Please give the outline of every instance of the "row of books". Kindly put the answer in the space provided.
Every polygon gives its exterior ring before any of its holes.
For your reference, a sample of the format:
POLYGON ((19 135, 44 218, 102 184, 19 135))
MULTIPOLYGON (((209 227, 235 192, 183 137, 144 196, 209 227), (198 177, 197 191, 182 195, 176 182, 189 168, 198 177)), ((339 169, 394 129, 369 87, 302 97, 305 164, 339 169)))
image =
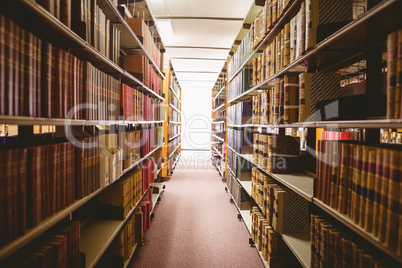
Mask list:
POLYGON ((227 187, 232 196, 233 200, 236 204, 240 210, 248 209, 251 207, 252 203, 252 199, 247 193, 243 187, 235 177, 229 172, 226 181, 227 187))
POLYGON ((112 220, 125 220, 127 216, 141 198, 152 182, 154 182, 155 159, 147 159, 137 168, 127 174, 100 193, 98 198, 101 208, 106 218, 112 220))
POLYGON ((155 128, 131 131, 120 133, 119 138, 119 144, 123 151, 123 170, 128 168, 138 161, 143 157, 159 146, 163 143, 163 126, 155 128))
POLYGON ((179 113, 175 110, 171 108, 169 110, 169 121, 180 122, 181 120, 181 114, 179 113))
POLYGON ((309 228, 308 217, 308 201, 299 195, 292 191, 287 189, 282 186, 278 185, 276 181, 262 172, 257 168, 253 167, 252 170, 252 191, 251 189, 252 196, 261 209, 266 221, 276 232, 285 233, 307 233, 309 228))
POLYGON ((228 94, 227 93, 228 99, 229 101, 240 95, 252 87, 252 72, 253 70, 249 68, 245 68, 229 83, 228 94))
POLYGON ((3 245, 26 233, 27 229, 37 226, 40 222, 72 204, 76 199, 80 199, 99 188, 101 183, 99 177, 99 146, 97 136, 73 142, 67 142, 34 146, 24 148, 8 149, 2 150, 1 156, 3 160, 0 164, 5 172, 2 173, 1 188, 4 192, 1 196, 4 207, 1 211, 0 215, 2 219, 0 225, 1 242, 3 245))
POLYGON ((168 155, 169 157, 178 146, 180 142, 180 137, 178 137, 174 139, 170 141, 169 140, 168 147, 168 155))
POLYGON ((402 29, 401 29, 388 35, 387 42, 387 106, 387 112, 386 114, 388 119, 398 119, 402 118, 401 104, 402 78, 401 74, 402 72, 402 29))
POLYGON ((263 258, 268 263, 269 267, 297 267, 298 265, 292 256, 292 254, 286 245, 281 237, 272 227, 266 220, 264 215, 260 212, 259 207, 253 206, 250 211, 252 218, 251 237, 255 244, 258 251, 260 251, 263 258))
POLYGON ((181 125, 170 125, 169 128, 169 136, 168 134, 169 139, 177 135, 181 132, 181 125))
POLYGON ((180 154, 180 150, 177 150, 173 155, 172 157, 168 159, 166 164, 167 172, 168 175, 172 173, 174 169, 174 166, 178 159, 180 154))
POLYGON ((179 97, 180 95, 180 93, 181 89, 178 81, 176 75, 175 77, 174 72, 172 75, 172 72, 169 72, 169 78, 170 86, 179 97))
POLYGON ((139 80, 146 86, 155 92, 155 93, 160 94, 162 86, 162 80, 157 74, 155 70, 154 70, 146 57, 141 55, 128 55, 124 57, 124 69, 126 70, 139 80))
POLYGON ((400 192, 401 188, 400 181, 402 152, 398 150, 348 142, 330 141, 319 141, 317 151, 317 177, 315 185, 315 196, 329 206, 344 214, 352 221, 374 236, 376 239, 398 255, 402 257, 402 219, 401 215, 402 203, 400 199, 400 192))
POLYGON ((262 10, 258 14, 252 24, 253 26, 253 33, 252 46, 254 50, 258 45, 264 38, 269 32, 272 27, 282 15, 284 10, 294 1, 292 0, 267 0, 262 10))
POLYGON ((67 268, 80 267, 80 221, 62 221, 56 225, 39 237, 34 240, 0 263, 0 266, 5 268, 26 267, 42 267, 46 268, 57 267, 65 267, 67 268))
POLYGON ((238 103, 227 108, 227 123, 230 125, 235 125, 250 124, 252 120, 253 108, 253 104, 250 100, 250 102, 244 102, 238 103))
POLYGON ((135 245, 143 243, 143 214, 141 209, 138 207, 126 222, 108 249, 105 255, 107 256, 102 259, 100 263, 103 267, 107 267, 107 264, 112 265, 117 265, 116 257, 120 259, 121 263, 129 260, 133 252, 135 245))
POLYGON ((167 103, 171 104, 176 107, 179 108, 180 106, 179 100, 174 93, 171 92, 171 90, 170 88, 168 92, 168 96, 169 102, 167 103))
POLYGON ((270 173, 293 173, 302 172, 304 168, 302 154, 300 150, 300 138, 291 136, 270 134, 254 134, 253 158, 253 162, 261 166, 265 170, 270 173))
POLYGON ((126 18, 126 21, 135 34, 143 45, 145 50, 150 56, 153 60, 156 66, 161 70, 162 68, 162 63, 163 59, 162 54, 156 45, 152 36, 149 29, 142 18, 126 18))
POLYGON ((120 32, 114 24, 108 19, 103 11, 97 4, 97 0, 37 0, 36 2, 41 5, 51 14, 72 30, 101 53, 117 64, 119 64, 120 50, 120 32))
POLYGON ((154 121, 163 120, 165 117, 165 108, 161 107, 161 103, 130 87, 124 84, 121 84, 121 106, 123 110, 123 116, 124 120, 133 121, 154 121))
MULTIPOLYGON (((285 47, 284 51, 285 57, 289 57, 292 53, 296 59, 306 50, 313 48, 316 44, 354 18, 354 2, 358 5, 363 1, 352 1, 344 0, 340 1, 316 0, 307 0, 301 3, 301 7, 298 13, 285 24, 282 34, 282 38, 281 45, 285 47), (293 46, 293 52, 291 51, 293 46)), ((284 0, 267 0, 265 5, 254 21, 254 25, 253 48, 259 44, 270 30, 283 15, 283 11, 294 1, 284 0)), ((282 65, 285 66, 290 63, 285 60, 282 65)))
POLYGON ((253 143, 253 137, 252 132, 246 129, 242 130, 237 130, 230 128, 228 130, 227 128, 228 140, 228 146, 229 146, 234 149, 235 152, 243 154, 246 153, 251 153, 249 148, 253 143))
MULTIPOLYGON (((242 65, 249 57, 253 52, 251 45, 252 41, 253 33, 253 29, 254 25, 248 32, 242 41, 234 54, 231 59, 229 63, 229 77, 232 77, 233 75, 242 65)), ((217 86, 217 90, 221 89, 224 84, 220 84, 217 86)))
MULTIPOLYGON (((312 73, 302 73, 297 76, 291 75, 286 75, 271 89, 265 91, 258 95, 253 97, 253 124, 291 124, 291 123, 308 121, 316 118, 320 119, 320 115, 317 111, 321 108, 323 101, 333 100, 339 98, 340 94, 340 77, 338 74, 328 73, 310 74, 312 73)), ((337 117, 342 113, 338 110, 334 116, 337 117)), ((339 104, 338 109, 342 108, 339 104)))
POLYGON ((311 214, 311 268, 326 267, 398 267, 396 265, 377 253, 379 252, 372 249, 362 242, 350 235, 345 233, 343 229, 336 226, 329 220, 322 216, 311 214))

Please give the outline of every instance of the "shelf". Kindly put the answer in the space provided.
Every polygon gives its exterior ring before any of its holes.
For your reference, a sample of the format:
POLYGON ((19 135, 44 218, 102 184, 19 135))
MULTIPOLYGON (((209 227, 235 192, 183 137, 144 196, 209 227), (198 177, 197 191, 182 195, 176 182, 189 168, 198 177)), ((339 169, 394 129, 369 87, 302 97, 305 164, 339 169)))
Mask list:
POLYGON ((80 251, 85 254, 85 259, 86 263, 85 267, 94 267, 118 234, 120 230, 131 216, 135 210, 149 190, 148 188, 133 208, 128 214, 125 220, 92 220, 83 224, 81 228, 80 245, 80 251))
POLYGON ((174 164, 173 165, 172 169, 175 169, 178 162, 181 156, 181 153, 180 153, 177 158, 174 164))
POLYGON ((212 136, 222 142, 224 142, 224 139, 217 136, 218 135, 212 134, 212 136))
POLYGON ((176 111, 177 113, 181 114, 181 112, 178 108, 171 104, 169 104, 169 107, 176 111))
POLYGON ((274 174, 268 172, 259 165, 253 162, 253 157, 251 154, 245 155, 240 154, 236 152, 230 146, 226 146, 231 150, 237 155, 250 162, 259 169, 285 186, 298 194, 302 197, 306 199, 311 203, 314 195, 314 178, 311 177, 305 174, 274 174))
POLYGON ((220 112, 225 110, 226 109, 226 105, 227 104, 223 103, 211 112, 215 113, 220 112))
POLYGON ((218 92, 215 96, 215 98, 214 96, 212 100, 213 102, 218 98, 222 98, 226 96, 226 86, 223 86, 218 92))
POLYGON ((168 122, 171 124, 181 124, 181 122, 171 121, 168 122))
MULTIPOLYGON (((232 199, 234 204, 235 204, 236 208, 241 216, 242 216, 242 220, 245 225, 246 228, 250 235, 251 235, 252 223, 252 217, 250 214, 250 210, 240 210, 240 209, 237 204, 230 192, 228 189, 228 192, 232 199)), ((261 252, 256 248, 257 253, 258 252, 261 259, 261 260, 266 268, 269 268, 267 261, 265 261, 263 257, 261 252)))
MULTIPOLYGON (((275 74, 247 91, 229 101, 232 104, 251 99, 251 97, 258 94, 260 89, 266 89, 273 86, 278 83, 281 77, 287 73, 297 73, 304 72, 306 66, 315 67, 321 72, 335 71, 352 63, 373 49, 380 46, 384 46, 386 38, 388 33, 395 31, 402 26, 402 22, 399 18, 402 7, 401 1, 395 0, 383 1, 369 11, 362 17, 351 22, 318 44, 312 49, 288 65, 283 68, 275 74)), ((292 6, 302 1, 298 0, 292 6)))
MULTIPOLYGON (((68 216, 74 211, 86 203, 94 197, 99 193, 111 185, 110 183, 104 187, 99 189, 87 196, 81 199, 76 201, 68 207, 56 213, 52 216, 42 221, 38 226, 28 230, 26 234, 18 238, 11 243, 3 247, 0 251, 0 262, 6 258, 25 245, 59 222, 68 216)), ((147 158, 153 153, 157 150, 161 148, 164 144, 158 147, 125 170, 122 173, 115 181, 119 180, 124 174, 128 172, 147 158)))
POLYGON ((161 166, 161 168, 157 170, 156 176, 157 175, 162 171, 162 170, 165 164, 164 162, 161 166))
POLYGON ((221 124, 226 122, 224 121, 214 121, 210 123, 214 124, 221 124))
POLYGON ((302 265, 303 265, 303 267, 307 268, 311 267, 311 246, 310 233, 299 233, 301 234, 294 233, 284 234, 280 233, 284 241, 288 246, 302 265))
MULTIPOLYGON (((147 87, 140 81, 98 51, 56 18, 41 6, 33 1, 27 0, 19 0, 17 1, 7 1, 3 3, 1 12, 16 22, 29 31, 30 31, 43 40, 49 42, 56 47, 62 48, 70 52, 77 57, 82 60, 91 62, 95 67, 107 74, 120 76, 122 81, 130 86, 140 86, 139 90, 144 93, 152 96, 163 101, 163 98, 147 87)), ((110 9, 113 8, 119 14, 116 8, 107 0, 102 0, 102 4, 109 13, 115 13, 110 9)))
MULTIPOLYGON (((163 81, 165 78, 164 74, 160 71, 160 66, 157 66, 153 59, 145 49, 143 45, 132 29, 130 27, 126 21, 121 15, 117 8, 111 2, 107 5, 111 9, 113 9, 114 17, 116 20, 114 22, 119 30, 121 31, 121 46, 125 53, 133 55, 142 55, 146 57, 149 61, 156 72, 163 81)), ((99 2, 110 2, 110 0, 102 0, 99 2)))
POLYGON ((171 138, 169 138, 169 142, 174 139, 180 136, 182 134, 180 133, 176 135, 171 138))
POLYGON ((134 256, 134 254, 139 244, 137 243, 135 243, 135 246, 134 244, 132 252, 131 254, 127 261, 125 261, 124 266, 124 268, 130 267, 129 266, 129 265, 133 256, 134 256))
POLYGON ((105 188, 102 188, 81 199, 76 201, 68 207, 56 213, 52 216, 40 222, 39 225, 29 230, 28 230, 26 234, 16 239, 11 243, 3 247, 0 251, 0 261, 2 261, 15 252, 39 236, 53 226, 70 215, 71 213, 79 208, 90 200, 105 188))
POLYGON ((10 116, 0 115, 0 121, 2 124, 19 125, 44 125, 69 126, 76 126, 80 125, 85 126, 93 126, 104 125, 102 126, 111 125, 134 125, 155 124, 159 124, 165 121, 137 121, 115 120, 95 120, 69 119, 47 118, 32 117, 18 116, 10 116))
POLYGON ((402 263, 402 257, 396 255, 393 251, 386 247, 381 243, 372 235, 356 224, 345 215, 332 208, 325 204, 321 201, 314 197, 313 203, 326 212, 334 218, 346 226, 351 230, 369 242, 380 250, 388 255, 400 263, 402 263))
POLYGON ((168 158, 170 159, 178 149, 180 147, 181 143, 182 142, 180 142, 174 151, 170 154, 168 158))
POLYGON ((220 156, 220 158, 224 159, 224 158, 220 152, 214 147, 212 147, 215 152, 220 156))
POLYGON ((153 212, 158 201, 157 201, 163 190, 162 191, 162 186, 165 184, 162 182, 154 182, 151 184, 153 187, 154 188, 159 188, 159 193, 152 193, 152 209, 151 213, 153 212))
POLYGON ((173 93, 176 97, 181 104, 181 100, 175 91, 170 85, 169 88, 173 93))
POLYGON ((292 17, 295 16, 300 9, 301 4, 304 0, 296 0, 291 4, 284 10, 282 15, 277 21, 270 29, 266 36, 254 50, 253 52, 245 61, 241 66, 232 76, 229 80, 229 83, 247 66, 251 65, 254 59, 258 57, 259 55, 268 45, 277 35, 284 27, 287 22, 289 22, 292 17))

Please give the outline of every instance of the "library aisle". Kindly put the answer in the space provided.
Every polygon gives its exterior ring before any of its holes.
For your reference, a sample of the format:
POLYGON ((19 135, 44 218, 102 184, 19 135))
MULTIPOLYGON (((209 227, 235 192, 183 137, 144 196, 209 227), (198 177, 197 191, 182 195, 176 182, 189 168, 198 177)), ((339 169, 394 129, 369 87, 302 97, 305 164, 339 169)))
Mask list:
POLYGON ((224 189, 225 185, 215 168, 211 165, 209 152, 199 151, 182 151, 182 156, 178 165, 170 180, 166 182, 166 190, 161 196, 161 202, 155 208, 155 218, 151 224, 152 228, 146 231, 145 245, 138 248, 128 267, 217 267, 264 267, 255 247, 249 247, 248 240, 250 236, 243 222, 237 220, 237 210, 234 204, 229 202, 229 196, 224 189))

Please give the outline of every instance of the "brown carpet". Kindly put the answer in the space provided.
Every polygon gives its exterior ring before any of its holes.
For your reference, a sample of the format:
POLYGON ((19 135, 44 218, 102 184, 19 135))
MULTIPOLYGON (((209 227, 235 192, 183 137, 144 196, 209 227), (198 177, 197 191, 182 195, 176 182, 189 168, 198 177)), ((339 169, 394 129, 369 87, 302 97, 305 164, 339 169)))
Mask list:
POLYGON ((249 234, 243 222, 237 220, 237 210, 234 204, 230 203, 228 193, 224 191, 225 186, 220 177, 217 170, 211 166, 209 152, 195 152, 183 151, 180 161, 170 180, 166 182, 166 189, 161 196, 161 202, 155 207, 155 218, 151 223, 151 228, 145 232, 145 245, 138 247, 131 262, 128 267, 150 267, 155 268, 182 267, 264 267, 255 248, 248 245, 249 234))

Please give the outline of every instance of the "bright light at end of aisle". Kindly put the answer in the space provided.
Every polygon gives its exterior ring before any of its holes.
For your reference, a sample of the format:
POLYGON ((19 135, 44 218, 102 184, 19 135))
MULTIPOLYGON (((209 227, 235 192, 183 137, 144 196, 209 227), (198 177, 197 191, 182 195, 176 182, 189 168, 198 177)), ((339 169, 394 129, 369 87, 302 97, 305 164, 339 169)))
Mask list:
POLYGON ((171 22, 169 19, 157 19, 156 22, 158 29, 160 36, 161 34, 162 41, 165 46, 174 45, 176 42, 172 27, 171 22))

